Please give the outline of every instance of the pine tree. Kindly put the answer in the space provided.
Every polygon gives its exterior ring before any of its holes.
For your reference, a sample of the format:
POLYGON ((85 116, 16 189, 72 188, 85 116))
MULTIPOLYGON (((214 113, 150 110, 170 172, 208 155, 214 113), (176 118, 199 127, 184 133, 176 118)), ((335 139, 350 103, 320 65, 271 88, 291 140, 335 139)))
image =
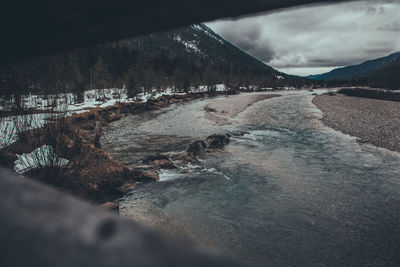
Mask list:
POLYGON ((129 98, 133 98, 141 91, 138 89, 138 85, 136 81, 134 68, 133 70, 131 67, 124 75, 124 79, 127 89, 127 94, 129 98))
POLYGON ((111 83, 111 76, 109 72, 107 64, 106 64, 101 56, 100 55, 97 61, 91 70, 92 74, 93 83, 93 87, 103 89, 107 88, 111 83))
POLYGON ((174 85, 177 90, 181 92, 184 91, 185 87, 185 82, 187 74, 185 70, 181 67, 179 67, 174 71, 173 75, 173 79, 174 85))
POLYGON ((215 92, 216 88, 215 86, 217 82, 217 76, 216 72, 212 66, 211 64, 208 64, 204 71, 204 76, 205 82, 210 92, 215 92))

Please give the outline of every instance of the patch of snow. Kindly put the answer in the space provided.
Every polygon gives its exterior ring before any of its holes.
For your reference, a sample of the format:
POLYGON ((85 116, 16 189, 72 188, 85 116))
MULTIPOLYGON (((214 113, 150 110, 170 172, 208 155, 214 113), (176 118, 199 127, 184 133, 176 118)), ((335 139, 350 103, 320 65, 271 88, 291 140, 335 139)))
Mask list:
POLYGON ((258 87, 254 85, 251 85, 247 86, 240 86, 239 89, 242 90, 253 90, 253 91, 257 89, 258 89, 258 87))
POLYGON ((285 78, 282 76, 279 75, 275 76, 278 80, 283 80, 285 78))
POLYGON ((88 112, 90 112, 90 110, 76 110, 78 111, 73 111, 66 113, 66 115, 67 117, 72 115, 75 114, 82 114, 88 112))
POLYGON ((216 87, 216 91, 220 92, 227 91, 227 90, 224 84, 217 84, 216 87))
POLYGON ((192 87, 191 92, 196 93, 203 92, 207 92, 209 90, 208 86, 204 85, 202 85, 197 88, 193 88, 192 87))
POLYGON ((136 96, 136 99, 142 102, 146 102, 150 99, 152 98, 152 94, 151 93, 147 93, 147 92, 145 93, 141 93, 136 96))
POLYGON ((115 105, 118 101, 115 99, 111 99, 106 101, 100 105, 98 106, 102 108, 115 105))
POLYGON ((18 159, 14 162, 14 170, 18 173, 22 174, 34 168, 59 166, 60 167, 67 165, 70 162, 66 159, 57 157, 57 156, 52 146, 47 145, 42 146, 37 148, 29 153, 25 153, 21 155, 17 155, 18 159))
POLYGON ((1 149, 11 144, 17 140, 17 135, 15 131, 16 131, 13 120, 11 117, 7 117, 9 118, 3 118, 0 122, 0 131, 1 135, 0 142, 0 149, 1 149))
POLYGON ((221 44, 224 44, 224 40, 221 38, 217 36, 207 27, 203 25, 203 26, 196 24, 191 26, 193 27, 192 28, 196 30, 201 31, 208 35, 210 37, 216 40, 221 44))
POLYGON ((293 87, 281 87, 278 89, 285 90, 294 90, 297 88, 293 87))
POLYGON ((92 99, 88 99, 88 100, 82 103, 77 103, 71 104, 67 106, 66 107, 66 111, 73 111, 85 109, 92 108, 94 108, 103 103, 104 102, 94 100, 92 99))
POLYGON ((43 127, 46 123, 49 118, 54 118, 55 114, 43 113, 38 114, 33 114, 13 116, 2 118, 0 120, 0 131, 1 135, 0 142, 0 149, 1 149, 10 145, 18 140, 18 134, 23 131, 30 130, 43 127))
POLYGON ((193 40, 191 41, 184 40, 181 36, 177 35, 175 35, 174 38, 174 40, 184 45, 187 52, 188 50, 188 52, 192 51, 196 53, 202 54, 201 50, 197 47, 197 43, 199 42, 193 40))
POLYGON ((203 29, 200 25, 196 24, 192 25, 191 27, 196 30, 203 31, 203 29))

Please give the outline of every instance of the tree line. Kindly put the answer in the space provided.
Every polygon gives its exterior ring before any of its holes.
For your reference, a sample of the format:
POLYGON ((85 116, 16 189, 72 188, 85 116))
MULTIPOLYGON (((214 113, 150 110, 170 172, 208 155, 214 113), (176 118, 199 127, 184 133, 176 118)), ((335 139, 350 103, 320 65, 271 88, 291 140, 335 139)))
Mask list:
POLYGON ((187 91, 191 87, 205 85, 211 88, 216 84, 221 83, 234 88, 249 85, 264 87, 287 86, 303 86, 307 81, 301 78, 293 76, 285 76, 284 80, 276 78, 275 71, 229 44, 222 46, 212 39, 206 36, 201 36, 201 31, 194 34, 199 37, 203 54, 189 53, 183 46, 172 39, 177 34, 188 38, 193 35, 193 30, 189 27, 165 33, 154 34, 147 36, 84 48, 56 55, 43 57, 29 62, 0 67, 0 82, 1 94, 5 95, 31 93, 51 94, 65 92, 72 92, 81 100, 85 90, 107 88, 126 88, 131 96, 154 88, 158 89, 168 87, 172 87, 180 91, 187 91))

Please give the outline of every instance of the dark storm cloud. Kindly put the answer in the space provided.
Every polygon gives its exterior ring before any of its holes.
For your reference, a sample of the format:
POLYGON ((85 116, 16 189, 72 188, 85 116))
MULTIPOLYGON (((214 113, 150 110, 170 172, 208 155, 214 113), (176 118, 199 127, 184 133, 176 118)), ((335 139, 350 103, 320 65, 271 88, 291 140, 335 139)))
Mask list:
POLYGON ((247 17, 234 20, 225 20, 207 23, 210 27, 243 50, 276 68, 299 74, 308 74, 295 69, 306 69, 311 73, 320 69, 332 68, 347 65, 356 64, 368 59, 380 57, 400 50, 400 1, 374 1, 358 1, 336 4, 309 6, 298 8, 288 9, 273 13, 261 14, 251 17, 247 17))

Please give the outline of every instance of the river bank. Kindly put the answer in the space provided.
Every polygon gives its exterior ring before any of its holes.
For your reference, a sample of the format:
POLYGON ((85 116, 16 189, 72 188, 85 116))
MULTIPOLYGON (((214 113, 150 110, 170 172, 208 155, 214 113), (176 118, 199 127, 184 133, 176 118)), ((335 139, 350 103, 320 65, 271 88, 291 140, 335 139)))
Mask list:
MULTIPOLYGON (((28 155, 34 148, 41 147, 54 143, 56 155, 69 163, 66 168, 53 167, 49 168, 45 167, 28 170, 25 174, 43 182, 47 183, 78 196, 96 203, 101 203, 117 199, 133 188, 137 182, 158 181, 158 173, 160 168, 175 168, 175 164, 169 159, 161 155, 153 155, 153 158, 146 158, 141 166, 127 166, 114 158, 111 154, 101 147, 100 142, 101 129, 110 123, 117 121, 130 114, 141 114, 167 107, 173 104, 189 101, 196 99, 226 95, 230 92, 216 92, 212 94, 203 92, 199 93, 191 93, 184 95, 166 95, 151 99, 145 102, 135 101, 131 103, 117 103, 111 106, 92 108, 89 111, 63 118, 54 119, 53 123, 48 124, 41 128, 29 130, 20 135, 19 140, 0 151, 1 164, 12 169, 19 155, 28 155)), ((179 160, 187 163, 195 161, 195 155, 188 155, 184 152, 174 156, 174 160, 179 160)), ((258 99, 254 99, 246 102, 246 108, 258 99)))
POLYGON ((394 151, 400 152, 400 102, 352 96, 348 96, 339 93, 337 94, 325 94, 317 96, 312 101, 323 113, 322 122, 329 127, 349 135, 359 138, 359 142, 367 143, 394 151))

